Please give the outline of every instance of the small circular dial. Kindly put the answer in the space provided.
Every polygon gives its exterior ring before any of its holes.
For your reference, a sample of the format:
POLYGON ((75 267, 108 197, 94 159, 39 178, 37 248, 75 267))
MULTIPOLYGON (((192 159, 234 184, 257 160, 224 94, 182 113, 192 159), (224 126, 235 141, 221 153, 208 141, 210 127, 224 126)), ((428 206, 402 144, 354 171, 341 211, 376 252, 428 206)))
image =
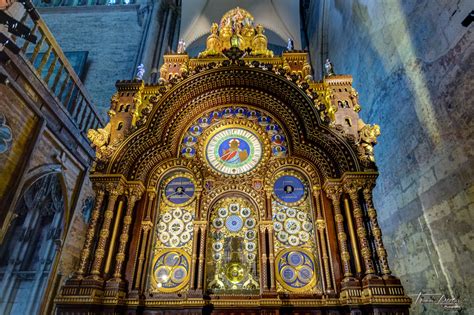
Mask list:
POLYGON ((227 229, 231 232, 237 232, 241 230, 243 226, 243 222, 242 218, 237 215, 230 215, 226 220, 225 224, 226 224, 227 229))
POLYGON ((301 229, 301 223, 296 219, 292 218, 288 218, 284 223, 284 230, 290 234, 297 234, 301 229))
POLYGON ((182 176, 171 179, 165 187, 165 195, 166 199, 169 203, 174 204, 181 205, 186 203, 193 198, 195 190, 195 186, 191 179, 183 176, 182 176))

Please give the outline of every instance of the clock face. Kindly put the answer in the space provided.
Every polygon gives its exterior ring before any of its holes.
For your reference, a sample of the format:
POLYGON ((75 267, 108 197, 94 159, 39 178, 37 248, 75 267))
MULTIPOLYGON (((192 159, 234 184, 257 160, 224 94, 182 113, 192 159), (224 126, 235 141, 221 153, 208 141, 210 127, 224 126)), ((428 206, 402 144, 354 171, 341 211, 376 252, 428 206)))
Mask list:
POLYGON ((184 204, 188 202, 194 195, 195 190, 195 186, 193 182, 189 178, 185 177, 176 177, 169 182, 165 187, 165 196, 168 201, 173 204, 184 204))
MULTIPOLYGON (((295 176, 289 175, 283 175, 276 180, 274 186, 274 192, 277 198, 281 201, 287 204, 295 204, 301 202, 304 198, 306 193, 304 184, 300 179, 295 176)), ((287 214, 291 217, 290 213, 287 214)))
POLYGON ((289 233, 290 234, 294 234, 298 233, 301 229, 301 225, 299 221, 293 218, 289 218, 285 221, 284 226, 285 231, 289 233))
POLYGON ((255 168, 262 156, 262 146, 256 135, 249 131, 238 128, 230 128, 219 132, 210 139, 205 152, 207 160, 214 169, 225 174, 243 174, 255 168))

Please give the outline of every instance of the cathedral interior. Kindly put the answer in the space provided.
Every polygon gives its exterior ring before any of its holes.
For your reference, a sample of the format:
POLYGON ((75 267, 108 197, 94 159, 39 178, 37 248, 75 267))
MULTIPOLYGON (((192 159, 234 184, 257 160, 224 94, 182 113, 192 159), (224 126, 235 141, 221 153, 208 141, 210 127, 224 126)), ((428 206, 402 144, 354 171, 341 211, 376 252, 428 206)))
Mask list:
POLYGON ((0 314, 137 314, 266 314, 351 315, 374 314, 474 314, 474 185, 474 9, 472 1, 426 0, 44 0, 0 0, 0 314))

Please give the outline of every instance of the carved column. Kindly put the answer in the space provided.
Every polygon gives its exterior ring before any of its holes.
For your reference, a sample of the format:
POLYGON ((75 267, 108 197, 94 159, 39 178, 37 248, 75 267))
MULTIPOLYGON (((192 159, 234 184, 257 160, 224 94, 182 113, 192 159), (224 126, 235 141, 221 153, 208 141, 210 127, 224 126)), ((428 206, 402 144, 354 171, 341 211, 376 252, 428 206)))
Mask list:
POLYGON ((366 276, 369 275, 373 275, 375 272, 371 256, 371 251, 369 245, 367 236, 367 232, 364 223, 363 214, 359 203, 358 192, 362 187, 362 183, 355 181, 349 181, 344 184, 345 191, 349 194, 352 204, 353 208, 353 212, 359 243, 364 264, 365 272, 366 276))
POLYGON ((121 188, 114 185, 108 185, 107 189, 109 193, 109 197, 108 201, 107 208, 104 214, 104 218, 101 231, 100 232, 97 248, 95 252, 95 258, 92 267, 91 274, 94 279, 100 279, 102 264, 104 258, 105 252, 105 248, 109 237, 111 224, 114 214, 114 208, 119 195, 122 193, 121 188))
POLYGON ((142 235, 141 238, 140 251, 138 260, 136 277, 135 282, 134 290, 139 289, 141 281, 147 249, 148 240, 148 236, 153 227, 153 224, 151 220, 151 212, 156 193, 155 191, 148 191, 147 198, 148 198, 147 202, 147 206, 144 218, 141 223, 141 231, 142 235))
POLYGON ((274 292, 276 291, 275 280, 275 265, 274 244, 274 234, 273 225, 274 224, 270 223, 267 228, 268 232, 269 244, 268 249, 269 247, 269 251, 270 277, 270 291, 274 292))
POLYGON ((266 220, 272 220, 272 199, 271 201, 272 191, 273 190, 271 187, 265 189, 265 216, 266 220))
POLYGON ((385 278, 391 276, 391 271, 388 264, 387 255, 383 242, 382 237, 382 233, 378 223, 376 210, 373 205, 372 190, 374 185, 374 181, 369 181, 366 185, 363 190, 364 199, 367 206, 369 219, 370 219, 371 225, 372 234, 374 235, 375 244, 379 261, 382 268, 382 273, 385 278))
POLYGON ((263 291, 267 291, 268 287, 267 282, 268 284, 267 275, 267 264, 266 239, 265 235, 266 227, 265 225, 260 225, 259 228, 259 235, 261 250, 261 255, 260 259, 261 269, 260 277, 261 281, 261 287, 263 291))
POLYGON ((81 252, 80 261, 78 270, 76 274, 78 279, 82 279, 86 271, 86 267, 88 263, 92 244, 96 230, 97 226, 97 222, 100 215, 100 211, 104 198, 105 192, 102 186, 94 187, 96 191, 96 197, 95 206, 91 214, 91 219, 88 228, 85 241, 83 248, 81 252))
POLYGON ((353 276, 351 269, 350 262, 350 255, 348 251, 347 241, 347 237, 345 232, 343 223, 344 219, 340 208, 340 199, 342 192, 340 185, 336 184, 325 187, 326 195, 331 199, 334 211, 335 220, 336 224, 337 236, 342 264, 344 278, 343 281, 353 281, 352 275, 353 276))
POLYGON ((330 267, 325 234, 326 223, 322 215, 321 209, 320 194, 320 187, 316 186, 313 189, 313 199, 316 209, 316 222, 317 228, 319 235, 321 247, 321 251, 324 271, 324 278, 326 285, 326 291, 333 292, 332 285, 330 267))
POLYGON ((199 257, 198 278, 198 284, 197 289, 202 291, 203 287, 204 280, 203 276, 205 259, 204 257, 205 253, 206 231, 207 225, 202 224, 200 228, 201 228, 200 246, 199 257))
MULTIPOLYGON (((193 234, 192 257, 191 256, 190 285, 190 289, 195 291, 196 287, 196 272, 199 268, 198 261, 198 253, 200 252, 198 246, 198 239, 200 227, 198 224, 194 223, 193 234)), ((196 212, 195 217, 195 221, 198 221, 201 215, 201 201, 202 189, 199 188, 195 190, 196 196, 196 207, 195 205, 196 212)), ((198 282, 199 284, 199 279, 198 282)))
POLYGON ((344 206, 347 223, 351 245, 353 249, 354 262, 357 276, 360 277, 362 272, 357 241, 356 233, 353 225, 351 211, 349 204, 349 200, 348 200, 347 196, 344 196, 344 206))
POLYGON ((194 225, 193 235, 192 256, 191 260, 190 283, 190 290, 194 290, 195 288, 195 283, 196 269, 198 269, 197 263, 198 259, 197 254, 198 256, 198 241, 199 231, 200 227, 198 225, 194 225))
POLYGON ((138 187, 133 188, 135 189, 130 189, 128 193, 128 198, 127 207, 125 215, 123 219, 123 223, 122 230, 119 241, 119 246, 116 255, 116 261, 114 275, 114 281, 120 281, 122 276, 122 268, 125 257, 125 250, 128 242, 130 226, 132 221, 132 215, 135 204, 138 199, 140 199, 143 190, 138 187))

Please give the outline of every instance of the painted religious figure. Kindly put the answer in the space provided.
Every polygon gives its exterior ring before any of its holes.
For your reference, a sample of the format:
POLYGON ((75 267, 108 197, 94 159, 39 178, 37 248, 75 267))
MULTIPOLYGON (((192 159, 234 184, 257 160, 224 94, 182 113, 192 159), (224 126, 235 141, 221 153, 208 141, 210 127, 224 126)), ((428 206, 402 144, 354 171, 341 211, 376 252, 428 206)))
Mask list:
POLYGON ((249 153, 249 145, 242 139, 233 138, 228 140, 227 140, 222 143, 219 149, 219 153, 220 157, 224 162, 229 163, 241 163, 248 159, 249 153))

